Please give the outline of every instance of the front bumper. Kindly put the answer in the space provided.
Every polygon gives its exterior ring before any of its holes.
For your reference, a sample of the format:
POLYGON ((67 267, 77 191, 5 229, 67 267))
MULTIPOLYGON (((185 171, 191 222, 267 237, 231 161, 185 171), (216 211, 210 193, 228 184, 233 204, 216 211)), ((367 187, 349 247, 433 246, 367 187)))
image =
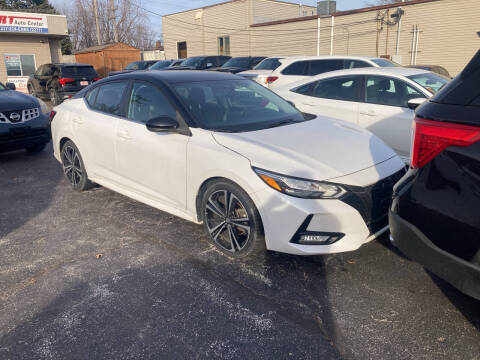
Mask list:
POLYGON ((43 114, 37 118, 23 123, 15 124, 4 124, 0 125, 0 152, 5 152, 22 149, 44 143, 48 143, 51 138, 51 132, 48 117, 43 114))
POLYGON ((389 215, 390 229, 393 240, 395 244, 403 253, 455 287, 462 292, 475 298, 480 300, 480 267, 473 264, 451 254, 439 248, 416 227, 402 218, 394 211, 390 210, 389 215))
MULTIPOLYGON (((270 188, 266 188, 253 194, 254 200, 261 215, 264 227, 266 246, 270 250, 300 255, 314 255, 352 251, 381 235, 388 230, 388 214, 394 181, 403 175, 404 170, 402 169, 370 186, 362 188, 363 192, 357 193, 349 191, 349 195, 338 199, 305 199, 288 196, 270 188), (327 244, 303 244, 298 241, 300 234, 323 234, 340 235, 337 241, 327 244), (376 184, 383 184, 387 180, 391 181, 380 199, 376 184)), ((350 187, 357 191, 360 187, 350 187)))

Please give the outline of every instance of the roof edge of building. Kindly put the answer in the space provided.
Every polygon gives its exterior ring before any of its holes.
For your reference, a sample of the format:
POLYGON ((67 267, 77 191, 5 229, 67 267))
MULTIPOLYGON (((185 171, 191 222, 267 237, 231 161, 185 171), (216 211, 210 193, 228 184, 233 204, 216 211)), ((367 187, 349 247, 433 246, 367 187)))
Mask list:
POLYGON ((250 25, 250 27, 258 27, 265 26, 282 24, 294 22, 305 21, 311 20, 319 18, 336 17, 373 11, 386 9, 419 4, 432 2, 443 1, 441 0, 412 0, 403 2, 388 4, 356 9, 343 11, 338 11, 328 15, 316 15, 300 17, 273 21, 253 24, 250 25))

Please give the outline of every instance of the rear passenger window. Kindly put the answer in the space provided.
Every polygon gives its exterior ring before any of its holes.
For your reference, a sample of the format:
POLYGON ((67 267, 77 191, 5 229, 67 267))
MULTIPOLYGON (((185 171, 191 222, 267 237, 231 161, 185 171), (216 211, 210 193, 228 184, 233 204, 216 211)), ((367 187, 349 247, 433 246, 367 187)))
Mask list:
POLYGON ((312 88, 311 96, 321 98, 338 100, 347 101, 359 101, 358 91, 359 87, 358 87, 361 80, 361 76, 346 76, 344 77, 334 78, 320 81, 316 82, 312 88))
POLYGON ((89 91, 85 98, 87 103, 91 106, 93 106, 95 103, 96 97, 98 93, 99 89, 99 87, 97 87, 89 91))
POLYGON ((283 75, 305 75, 307 74, 308 66, 308 61, 298 61, 286 67, 282 72, 283 75))
POLYGON ((372 65, 364 61, 358 60, 345 60, 344 63, 344 69, 361 68, 369 67, 373 67, 372 65))
POLYGON ((121 105, 123 94, 126 88, 127 84, 126 82, 113 82, 98 87, 98 93, 96 96, 95 103, 91 106, 96 110, 115 115, 121 115, 121 105))
POLYGON ((332 71, 343 69, 343 60, 335 59, 329 59, 327 60, 316 60, 310 61, 310 66, 309 75, 313 76, 327 72, 332 71))

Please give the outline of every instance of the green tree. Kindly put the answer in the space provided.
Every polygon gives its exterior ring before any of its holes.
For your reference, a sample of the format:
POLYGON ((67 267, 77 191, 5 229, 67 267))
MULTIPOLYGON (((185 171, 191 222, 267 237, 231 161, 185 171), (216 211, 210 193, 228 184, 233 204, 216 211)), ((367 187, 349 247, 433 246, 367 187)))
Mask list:
POLYGON ((0 10, 28 12, 56 14, 57 14, 56 9, 50 4, 48 0, 0 0, 0 10))
POLYGON ((73 53, 73 48, 70 37, 65 37, 61 42, 61 47, 62 55, 72 55, 73 53))

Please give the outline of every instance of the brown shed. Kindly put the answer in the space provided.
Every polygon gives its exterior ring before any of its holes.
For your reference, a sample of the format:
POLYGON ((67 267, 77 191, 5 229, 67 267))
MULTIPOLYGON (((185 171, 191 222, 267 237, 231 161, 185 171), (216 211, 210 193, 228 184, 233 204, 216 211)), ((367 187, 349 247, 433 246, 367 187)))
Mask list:
POLYGON ((139 49, 120 42, 118 43, 114 43, 91 47, 80 50, 75 53, 76 61, 78 63, 84 63, 91 64, 102 78, 103 77, 107 76, 109 72, 122 70, 128 64, 132 62, 141 60, 141 53, 139 49))

